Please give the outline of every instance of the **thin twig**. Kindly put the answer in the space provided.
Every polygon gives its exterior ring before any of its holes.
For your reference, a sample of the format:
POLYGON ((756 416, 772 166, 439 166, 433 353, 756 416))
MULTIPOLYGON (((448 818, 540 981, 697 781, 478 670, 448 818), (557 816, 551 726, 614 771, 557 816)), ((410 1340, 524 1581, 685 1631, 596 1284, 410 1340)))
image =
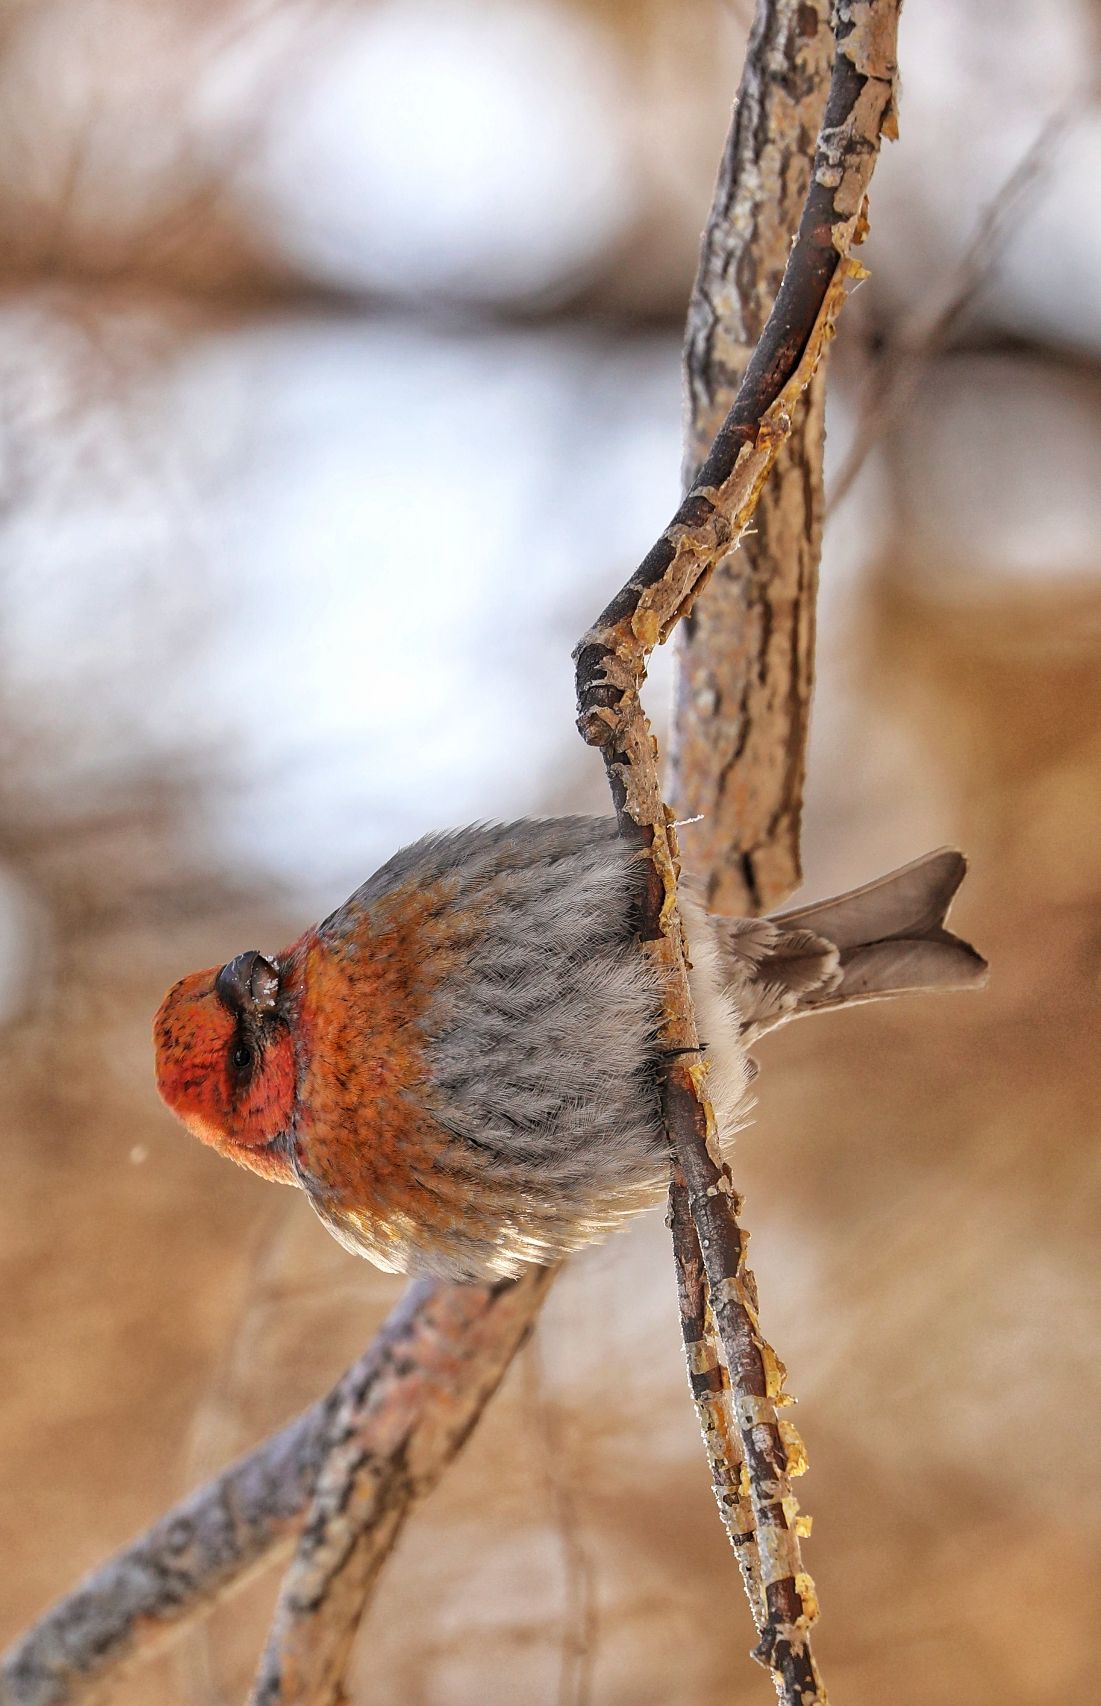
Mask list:
POLYGON ((712 1310, 733 1386, 734 1411, 749 1479, 765 1604, 764 1630, 756 1653, 769 1665, 781 1700, 804 1706, 824 1700, 808 1634, 817 1609, 812 1584, 802 1569, 786 1442, 775 1410, 782 1397, 782 1368, 761 1335, 731 1177, 718 1152, 692 1005, 676 898, 678 847, 658 781, 654 743, 639 699, 649 653, 675 627, 748 520, 780 445, 790 432, 790 411, 814 372, 843 300, 845 281, 859 270, 847 257, 863 233, 863 206, 882 134, 894 134, 896 0, 841 0, 836 9, 837 48, 829 95, 802 220, 776 303, 738 394, 691 491, 653 549, 576 649, 579 730, 603 755, 622 835, 649 852, 652 867, 640 935, 665 984, 663 1040, 672 1057, 661 1092, 664 1118, 683 1172, 704 1262, 712 1310))
POLYGON ((930 306, 923 301, 895 335, 891 336, 877 358, 868 397, 859 408, 860 428, 844 464, 831 487, 827 509, 830 514, 844 501, 875 443, 880 440, 912 398, 928 363, 943 349, 989 275, 1033 193, 1051 167, 1053 159, 1084 108, 1082 94, 1078 90, 1046 123, 983 209, 969 243, 937 299, 930 306))
POLYGON ((713 1488, 720 1515, 739 1564, 753 1619, 759 1634, 763 1631, 766 1618, 754 1517, 740 1443, 732 1422, 729 1375, 719 1356, 707 1301, 706 1278, 683 1175, 677 1168, 671 1188, 669 1222, 671 1228, 681 1324, 691 1389, 712 1473, 713 1488))
POLYGON ((534 1334, 526 1347, 524 1362, 529 1385, 527 1408, 540 1437, 545 1477, 560 1541, 565 1574, 565 1601, 563 1613, 563 1657, 558 1690, 558 1706, 590 1706, 598 1636, 597 1603, 593 1564, 579 1531, 577 1506, 564 1464, 565 1453, 560 1420, 547 1392, 538 1334, 534 1334))

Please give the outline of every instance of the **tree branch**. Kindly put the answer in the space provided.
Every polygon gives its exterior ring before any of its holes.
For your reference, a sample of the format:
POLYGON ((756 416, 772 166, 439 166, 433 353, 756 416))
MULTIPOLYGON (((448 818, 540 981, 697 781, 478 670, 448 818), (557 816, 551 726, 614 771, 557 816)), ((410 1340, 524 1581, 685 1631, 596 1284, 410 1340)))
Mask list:
POLYGON ((721 1519, 738 1561, 749 1605, 759 1635, 764 1630, 767 1613, 762 1588, 755 1519, 744 1471, 744 1460, 738 1435, 732 1424, 729 1375, 720 1357, 708 1304, 706 1278, 684 1176, 678 1166, 671 1184, 669 1217, 677 1282, 681 1328, 691 1389, 712 1474, 712 1484, 721 1519))
MULTIPOLYGON (((692 837, 693 857, 705 879, 711 911, 743 916, 780 902, 800 881, 800 819, 814 656, 814 623, 823 511, 824 369, 811 382, 755 511, 753 529, 717 565, 707 597, 684 619, 677 636, 676 702, 669 756, 669 797, 678 818, 701 817, 692 837)), ((686 407, 685 484, 690 487, 744 376, 776 297, 810 181, 814 144, 825 106, 833 55, 829 0, 758 0, 734 116, 701 249, 700 265, 688 312, 684 360, 686 407)))
MULTIPOLYGON (((694 862, 706 879, 711 910, 745 914, 781 897, 798 876, 801 804, 813 663, 817 573, 821 542, 824 373, 817 370, 757 504, 752 532, 719 562, 706 598, 685 618, 677 633, 676 703, 670 744, 669 789, 678 816, 703 816, 693 831, 694 862)), ((813 144, 825 107, 833 55, 829 0, 759 0, 732 122, 701 247, 700 266, 688 311, 684 358, 686 406, 684 476, 688 487, 734 399, 777 293, 809 184, 813 144)), ((731 1406, 729 1380, 706 1299, 706 1281, 683 1174, 678 1168, 671 1188, 670 1214, 681 1323, 689 1375, 721 1518, 738 1560, 758 1633, 766 1621, 753 1509, 731 1406)))
POLYGON ((859 274, 848 253, 862 235, 864 201, 882 134, 893 134, 898 0, 839 0, 836 10, 836 51, 829 95, 800 229, 772 312, 732 407, 686 499, 653 549, 576 649, 579 730, 603 754, 622 835, 649 852, 652 867, 641 937, 666 987, 663 1039, 671 1058, 662 1093, 663 1113, 684 1178, 704 1263, 711 1306, 732 1382, 735 1418, 749 1480, 765 1608, 759 1656, 770 1666, 780 1699, 803 1706, 825 1699, 808 1640, 817 1605, 799 1554, 796 1502, 790 1490, 789 1445, 775 1411, 783 1399, 783 1369, 759 1332, 755 1297, 730 1173, 718 1152, 691 999, 676 894, 679 849, 658 782, 655 747, 639 698, 649 654, 687 612, 714 569, 744 530, 780 446, 790 433, 791 410, 816 369, 842 303, 846 278, 859 274))
POLYGON ((251 1706, 338 1706, 353 1639, 374 1582, 412 1507, 431 1490, 465 1441, 529 1331, 557 1269, 532 1267, 517 1280, 493 1285, 420 1284, 408 1294, 408 1325, 388 1362, 389 1388, 381 1404, 370 1382, 343 1382, 340 1399, 332 1413, 324 1462, 296 1552, 283 1583, 269 1639, 251 1695, 251 1706))
POLYGON ((534 1268, 518 1282, 476 1287, 424 1282, 409 1287, 365 1353, 325 1398, 177 1506, 143 1536, 102 1565, 28 1631, 0 1661, 0 1706, 72 1706, 95 1699, 115 1672, 150 1656, 292 1542, 312 1497, 324 1502, 340 1470, 357 1457, 373 1488, 382 1531, 365 1542, 351 1538, 346 1557, 337 1556, 342 1537, 337 1522, 303 1536, 302 1548, 312 1550, 318 1582, 331 1575, 335 1596, 359 1571, 375 1572, 414 1502, 430 1489, 465 1440, 535 1318, 555 1270, 534 1268))

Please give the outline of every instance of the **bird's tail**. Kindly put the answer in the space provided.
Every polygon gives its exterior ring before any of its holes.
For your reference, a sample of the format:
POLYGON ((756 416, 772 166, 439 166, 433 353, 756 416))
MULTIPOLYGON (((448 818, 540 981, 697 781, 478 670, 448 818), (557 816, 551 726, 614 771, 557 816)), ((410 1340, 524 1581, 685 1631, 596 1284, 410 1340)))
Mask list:
POLYGON ((842 896, 760 920, 716 921, 724 969, 743 1016, 748 1040, 788 1018, 912 991, 973 988, 985 983, 987 962, 968 944, 945 928, 946 914, 968 868, 961 852, 943 848, 842 896))

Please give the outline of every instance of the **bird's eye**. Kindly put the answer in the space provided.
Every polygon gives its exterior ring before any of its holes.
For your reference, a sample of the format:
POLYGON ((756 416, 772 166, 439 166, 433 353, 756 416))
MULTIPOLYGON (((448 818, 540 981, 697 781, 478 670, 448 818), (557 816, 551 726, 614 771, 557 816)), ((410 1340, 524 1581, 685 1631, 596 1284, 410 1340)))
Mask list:
POLYGON ((232 1047, 230 1056, 231 1064, 236 1074, 241 1077, 246 1076, 252 1067, 254 1059, 254 1050, 247 1042, 239 1041, 232 1047))

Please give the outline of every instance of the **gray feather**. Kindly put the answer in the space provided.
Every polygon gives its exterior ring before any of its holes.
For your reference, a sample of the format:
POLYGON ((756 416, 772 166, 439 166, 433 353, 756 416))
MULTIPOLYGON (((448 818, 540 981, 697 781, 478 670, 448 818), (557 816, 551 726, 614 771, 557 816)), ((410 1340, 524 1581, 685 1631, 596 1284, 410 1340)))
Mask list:
POLYGON ((957 850, 940 849, 847 894, 758 921, 714 921, 724 943, 724 963, 745 1018, 745 1029, 750 1039, 789 1017, 909 992, 979 987, 986 981, 987 964, 972 947, 944 927, 948 908, 966 873, 966 860, 957 850))

